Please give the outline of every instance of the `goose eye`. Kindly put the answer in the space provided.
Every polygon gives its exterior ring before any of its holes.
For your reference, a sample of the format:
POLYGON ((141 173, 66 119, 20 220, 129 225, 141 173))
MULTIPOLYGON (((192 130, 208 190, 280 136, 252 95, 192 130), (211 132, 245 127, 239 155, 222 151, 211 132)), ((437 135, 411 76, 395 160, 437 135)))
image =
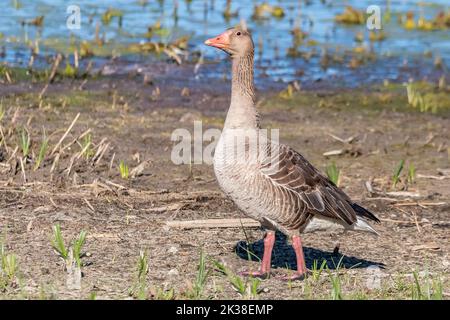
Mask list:
POLYGON ((241 34, 241 32, 237 32, 237 34, 235 35, 240 36, 241 34))

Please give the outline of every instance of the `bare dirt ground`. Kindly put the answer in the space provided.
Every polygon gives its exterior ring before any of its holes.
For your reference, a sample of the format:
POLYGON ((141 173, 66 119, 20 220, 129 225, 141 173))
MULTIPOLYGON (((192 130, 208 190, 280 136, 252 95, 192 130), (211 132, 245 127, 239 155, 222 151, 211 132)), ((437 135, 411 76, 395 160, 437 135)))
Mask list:
POLYGON ((219 218, 238 218, 243 216, 218 188, 211 165, 174 165, 169 159, 174 144, 170 138, 174 129, 185 128, 193 132, 193 120, 202 120, 205 128, 221 128, 229 102, 227 89, 222 82, 205 87, 190 87, 181 94, 183 87, 166 85, 143 85, 142 79, 118 78, 65 82, 51 86, 42 102, 37 97, 42 85, 26 83, 2 86, 1 93, 5 115, 0 123, 4 138, 0 144, 0 226, 5 252, 16 254, 18 267, 14 276, 0 287, 0 299, 25 298, 86 299, 90 297, 120 299, 137 297, 129 291, 138 282, 137 269, 140 251, 147 251, 148 273, 144 275, 143 298, 215 298, 304 299, 331 298, 333 292, 347 299, 406 299, 430 297, 449 297, 449 266, 450 189, 449 162, 450 121, 448 117, 405 111, 402 106, 407 104, 404 91, 384 92, 374 89, 335 92, 323 90, 300 91, 289 99, 279 99, 276 92, 261 92, 259 106, 265 127, 280 128, 281 141, 292 146, 323 171, 333 161, 341 171, 340 186, 354 199, 375 213, 383 221, 376 227, 380 237, 365 234, 320 232, 303 236, 308 269, 325 259, 329 270, 303 281, 287 283, 278 278, 296 267, 293 250, 282 236, 278 237, 273 259, 274 273, 272 277, 257 284, 258 289, 241 294, 233 286, 232 279, 214 269, 214 261, 218 261, 234 272, 258 268, 258 262, 246 260, 245 241, 249 241, 256 256, 262 257, 261 231, 257 228, 220 228, 180 230, 166 227, 166 221, 219 218), (60 224, 66 244, 82 230, 87 231, 87 239, 83 249, 81 290, 67 289, 65 264, 51 246, 52 225, 60 224), (50 139, 47 155, 40 168, 33 171, 44 127, 50 139), (21 163, 20 130, 26 126, 31 137, 31 155, 21 163), (142 172, 134 178, 122 179, 118 167, 121 159, 132 169, 147 161, 142 172), (202 250, 206 257, 206 269, 209 273, 200 290, 195 291, 199 260, 202 250), (78 156, 83 148, 83 138, 76 139, 90 128, 92 140, 90 157, 78 156), (393 170, 403 158, 406 163, 396 188, 391 187, 393 170), (79 117, 59 147, 50 154, 78 113, 79 117), (416 171, 414 182, 407 182, 408 164, 414 164, 416 171), (322 154, 332 150, 343 150, 341 155, 327 157, 322 154), (340 142, 329 134, 345 139, 353 136, 351 143, 340 142), (374 191, 370 194, 364 185, 369 180, 374 191), (386 193, 406 191, 406 197, 386 193), (332 254, 337 241, 340 245, 339 253, 332 254))

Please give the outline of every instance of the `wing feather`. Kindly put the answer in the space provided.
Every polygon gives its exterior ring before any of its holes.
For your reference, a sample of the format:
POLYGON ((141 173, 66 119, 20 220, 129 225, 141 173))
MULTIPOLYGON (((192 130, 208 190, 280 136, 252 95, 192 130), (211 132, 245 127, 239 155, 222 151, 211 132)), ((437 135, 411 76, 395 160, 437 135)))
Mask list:
POLYGON ((316 169, 299 153, 287 146, 283 145, 276 145, 272 144, 270 147, 271 154, 262 167, 261 171, 266 178, 269 179, 275 188, 280 189, 281 193, 288 192, 289 196, 284 195, 284 199, 288 199, 292 196, 298 199, 293 203, 297 203, 298 210, 293 215, 289 215, 288 221, 280 221, 281 224, 285 224, 291 227, 304 223, 308 220, 315 214, 319 214, 332 219, 342 220, 351 225, 357 221, 356 212, 349 197, 316 169), (301 210, 306 205, 308 210, 301 210), (304 204, 300 206, 300 200, 304 204), (278 154, 274 156, 273 151, 278 154))

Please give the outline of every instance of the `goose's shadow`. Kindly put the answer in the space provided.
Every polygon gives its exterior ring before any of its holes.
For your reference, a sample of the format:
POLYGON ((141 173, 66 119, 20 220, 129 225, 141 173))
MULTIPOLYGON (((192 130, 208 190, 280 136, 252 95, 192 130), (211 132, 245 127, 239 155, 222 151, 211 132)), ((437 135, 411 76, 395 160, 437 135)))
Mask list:
MULTIPOLYGON (((341 268, 367 268, 373 265, 384 269, 384 264, 355 257, 343 255, 339 253, 328 252, 318 249, 307 247, 303 247, 307 269, 312 269, 315 260, 319 269, 325 259, 327 267, 331 270, 335 270, 338 266, 341 268)), ((291 245, 288 243, 285 235, 277 232, 272 257, 272 266, 276 268, 287 268, 292 270, 296 270, 297 266, 295 253, 291 245)), ((246 241, 240 241, 236 244, 235 251, 240 258, 247 260, 260 261, 262 258, 264 247, 263 238, 253 243, 248 244, 246 241)))

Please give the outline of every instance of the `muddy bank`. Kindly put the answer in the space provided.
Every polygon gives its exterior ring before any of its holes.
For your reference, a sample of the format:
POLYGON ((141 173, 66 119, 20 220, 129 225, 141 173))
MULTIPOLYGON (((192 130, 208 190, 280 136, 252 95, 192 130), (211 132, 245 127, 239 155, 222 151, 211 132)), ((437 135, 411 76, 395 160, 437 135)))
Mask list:
MULTIPOLYGON (((203 44, 204 40, 244 21, 253 34, 256 47, 257 74, 262 86, 265 81, 286 83, 295 80, 310 83, 331 78, 330 85, 338 82, 338 86, 355 86, 388 80, 405 81, 412 77, 417 80, 427 77, 434 81, 449 68, 450 57, 448 29, 450 25, 447 2, 440 0, 431 3, 420 1, 318 1, 258 1, 241 3, 227 0, 207 1, 137 1, 130 3, 115 2, 108 4, 98 3, 94 4, 86 0, 79 1, 75 11, 55 1, 12 1, 4 6, 5 20, 0 27, 0 62, 25 68, 33 57, 36 68, 46 68, 48 56, 60 53, 68 57, 71 65, 91 59, 98 64, 103 64, 111 58, 120 58, 128 61, 129 65, 164 60, 190 62, 222 60, 222 55, 206 48, 203 44), (379 8, 378 26, 374 29, 368 28, 366 10, 372 4, 379 8), (68 22, 77 22, 75 27, 68 22)), ((205 74, 206 79, 222 77, 216 70, 205 74)), ((226 64, 222 63, 219 68, 227 70, 226 64)))

